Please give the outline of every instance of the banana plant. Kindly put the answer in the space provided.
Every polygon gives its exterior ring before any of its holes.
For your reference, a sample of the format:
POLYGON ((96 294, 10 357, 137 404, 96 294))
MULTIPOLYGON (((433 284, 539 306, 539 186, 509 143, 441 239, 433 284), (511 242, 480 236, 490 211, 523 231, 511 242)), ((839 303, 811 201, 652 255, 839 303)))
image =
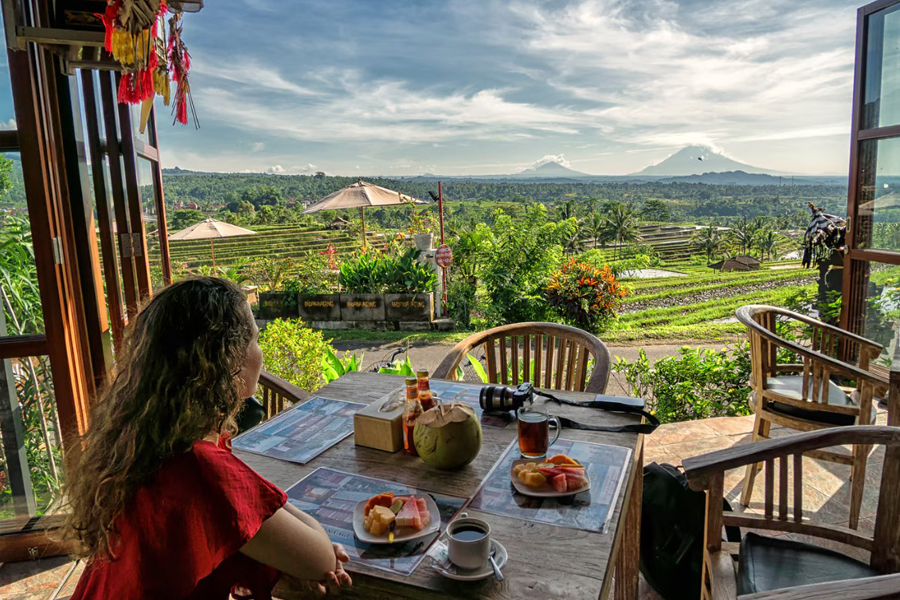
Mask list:
POLYGON ((326 385, 331 382, 352 371, 359 371, 364 355, 364 353, 357 357, 356 353, 351 353, 343 359, 339 358, 333 348, 328 348, 325 356, 323 359, 323 375, 326 385))

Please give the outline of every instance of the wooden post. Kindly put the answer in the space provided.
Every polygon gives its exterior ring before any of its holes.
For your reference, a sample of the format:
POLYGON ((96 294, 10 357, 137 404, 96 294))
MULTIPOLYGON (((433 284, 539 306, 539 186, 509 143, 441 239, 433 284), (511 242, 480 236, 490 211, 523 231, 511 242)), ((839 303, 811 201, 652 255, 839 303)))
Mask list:
MULTIPOLYGON (((444 245, 444 219, 442 195, 442 184, 439 180, 438 184, 439 188, 438 196, 439 212, 440 234, 440 244, 444 245)), ((448 316, 447 301, 447 267, 442 267, 442 289, 443 293, 442 306, 442 311, 443 316, 448 316)))
POLYGON ((366 207, 360 207, 361 218, 362 234, 362 242, 364 252, 367 248, 367 243, 365 223, 364 208, 366 207))

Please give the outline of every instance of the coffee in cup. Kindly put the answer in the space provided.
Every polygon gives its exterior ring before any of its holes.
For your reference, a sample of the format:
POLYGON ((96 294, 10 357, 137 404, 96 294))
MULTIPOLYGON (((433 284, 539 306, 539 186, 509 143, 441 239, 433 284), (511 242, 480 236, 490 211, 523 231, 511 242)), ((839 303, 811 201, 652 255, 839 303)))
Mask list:
POLYGON ((467 569, 477 569, 483 567, 488 561, 491 549, 491 527, 486 521, 468 516, 467 513, 461 513, 459 517, 450 523, 447 528, 448 538, 448 555, 450 562, 460 568, 467 569))

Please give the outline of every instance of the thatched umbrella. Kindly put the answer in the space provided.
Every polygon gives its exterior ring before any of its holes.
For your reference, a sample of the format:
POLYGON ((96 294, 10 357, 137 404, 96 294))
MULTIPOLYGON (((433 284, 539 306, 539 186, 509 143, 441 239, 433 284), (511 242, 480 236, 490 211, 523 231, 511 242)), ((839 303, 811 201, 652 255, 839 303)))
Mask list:
POLYGON ((248 235, 254 235, 256 232, 210 218, 201 222, 168 236, 169 241, 188 240, 209 239, 210 241, 213 266, 215 266, 214 243, 214 239, 225 238, 248 235))
POLYGON ((397 205, 410 203, 427 204, 427 202, 360 180, 329 195, 305 210, 304 215, 327 210, 338 210, 360 208, 362 228, 363 247, 366 248, 366 236, 364 211, 366 207, 377 207, 397 205))

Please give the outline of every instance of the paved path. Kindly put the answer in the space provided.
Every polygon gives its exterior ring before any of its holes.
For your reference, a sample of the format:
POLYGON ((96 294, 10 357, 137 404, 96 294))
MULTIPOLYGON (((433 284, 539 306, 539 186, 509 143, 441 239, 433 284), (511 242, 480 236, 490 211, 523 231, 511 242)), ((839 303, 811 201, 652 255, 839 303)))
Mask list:
MULTIPOLYGON (((364 351, 362 370, 368 370, 387 361, 398 351, 400 360, 404 357, 406 345, 395 342, 388 343, 366 342, 335 342, 334 347, 340 351, 351 351, 358 354, 364 351)), ((409 347, 409 356, 414 369, 423 368, 434 371, 452 346, 448 344, 413 343, 409 347)), ((628 346, 609 346, 614 362, 616 357, 621 357, 631 362, 636 361, 640 348, 644 349, 648 358, 652 363, 661 358, 677 355, 679 350, 684 344, 666 344, 662 345, 628 346)), ((629 395, 624 378, 611 372, 608 393, 616 395, 629 395)), ((704 347, 719 349, 723 344, 714 345, 700 344, 704 347)))

